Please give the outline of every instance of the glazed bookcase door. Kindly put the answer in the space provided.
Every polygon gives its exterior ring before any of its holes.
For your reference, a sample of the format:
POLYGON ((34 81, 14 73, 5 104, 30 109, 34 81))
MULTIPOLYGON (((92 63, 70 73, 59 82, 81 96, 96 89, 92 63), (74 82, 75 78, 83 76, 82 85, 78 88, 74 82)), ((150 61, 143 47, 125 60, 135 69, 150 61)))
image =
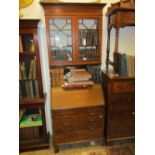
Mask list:
POLYGON ((78 18, 78 58, 79 62, 83 63, 86 62, 99 62, 100 58, 100 47, 99 43, 100 37, 100 23, 99 18, 90 18, 84 17, 86 18, 78 18))
POLYGON ((73 51, 73 21, 71 17, 51 17, 53 18, 48 18, 46 22, 47 22, 48 28, 49 33, 47 33, 48 35, 48 43, 49 59, 50 65, 60 65, 71 64, 74 62, 73 51))

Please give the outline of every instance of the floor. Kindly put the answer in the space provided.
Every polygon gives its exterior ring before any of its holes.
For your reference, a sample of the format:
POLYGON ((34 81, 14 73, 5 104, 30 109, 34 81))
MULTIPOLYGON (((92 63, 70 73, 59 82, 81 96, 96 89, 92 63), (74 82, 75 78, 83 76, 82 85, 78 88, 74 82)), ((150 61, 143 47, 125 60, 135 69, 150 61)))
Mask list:
MULTIPOLYGON (((89 143, 78 144, 72 145, 65 145, 60 147, 60 149, 59 153, 56 154, 59 155, 134 155, 135 153, 134 145, 133 143, 123 144, 117 144, 111 147, 109 147, 101 146, 100 143, 96 142, 92 142, 91 144, 89 143)), ((20 155, 55 155, 54 151, 52 146, 50 146, 50 149, 34 151, 20 153, 20 155)))

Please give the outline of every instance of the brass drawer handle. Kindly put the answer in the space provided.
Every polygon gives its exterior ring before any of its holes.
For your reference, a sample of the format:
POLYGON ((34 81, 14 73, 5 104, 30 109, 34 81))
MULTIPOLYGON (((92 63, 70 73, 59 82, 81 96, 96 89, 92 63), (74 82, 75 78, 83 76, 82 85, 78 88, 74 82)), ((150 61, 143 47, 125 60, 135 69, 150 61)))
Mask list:
POLYGON ((99 118, 103 118, 102 114, 101 116, 100 114, 99 118))
POLYGON ((62 123, 65 125, 66 125, 70 124, 67 122, 62 123))
POLYGON ((93 127, 89 127, 90 130, 95 130, 95 128, 93 127))
POLYGON ((132 115, 135 115, 135 112, 132 112, 132 115))
POLYGON ((62 117, 67 118, 70 116, 65 115, 62 117))
POLYGON ((95 115, 95 113, 93 112, 88 113, 91 115, 95 115))

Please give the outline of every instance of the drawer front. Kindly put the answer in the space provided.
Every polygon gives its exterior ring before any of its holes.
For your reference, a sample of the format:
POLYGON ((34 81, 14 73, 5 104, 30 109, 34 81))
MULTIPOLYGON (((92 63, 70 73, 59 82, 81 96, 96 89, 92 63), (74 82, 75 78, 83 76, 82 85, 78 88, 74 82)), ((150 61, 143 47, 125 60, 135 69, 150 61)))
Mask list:
POLYGON ((110 99, 110 101, 108 105, 109 110, 112 111, 118 110, 121 111, 127 110, 130 111, 134 111, 135 107, 135 95, 133 94, 123 94, 121 95, 113 95, 110 99))
POLYGON ((52 114, 53 119, 57 119, 58 118, 62 119, 63 117, 66 118, 67 118, 71 116, 75 116, 83 114, 94 115, 98 114, 102 114, 104 111, 104 107, 102 106, 98 106, 96 107, 92 107, 82 108, 72 109, 54 110, 52 111, 53 115, 52 114))
POLYGON ((53 125, 57 127, 63 127, 68 128, 73 127, 84 126, 98 122, 102 124, 104 121, 104 116, 103 114, 93 115, 86 115, 82 114, 84 115, 79 115, 71 117, 70 115, 70 117, 53 119, 53 125))
POLYGON ((118 138, 123 137, 134 136, 135 128, 135 116, 134 112, 130 112, 126 111, 124 112, 118 113, 116 112, 108 115, 108 119, 107 132, 107 136, 110 138, 118 138))
POLYGON ((65 131, 62 133, 55 136, 54 137, 55 144, 56 143, 67 143, 79 141, 86 140, 102 139, 103 139, 103 128, 89 128, 91 129, 83 130, 67 131, 65 131))
POLYGON ((68 127, 70 126, 65 127, 63 126, 53 126, 54 133, 59 134, 60 134, 67 131, 72 132, 70 131, 75 131, 80 129, 81 130, 86 130, 100 128, 104 128, 104 123, 102 122, 93 122, 89 123, 85 122, 82 122, 78 123, 76 125, 72 126, 68 127))
POLYGON ((113 94, 126 93, 134 93, 135 91, 135 81, 133 80, 131 81, 116 81, 112 83, 112 92, 113 94))

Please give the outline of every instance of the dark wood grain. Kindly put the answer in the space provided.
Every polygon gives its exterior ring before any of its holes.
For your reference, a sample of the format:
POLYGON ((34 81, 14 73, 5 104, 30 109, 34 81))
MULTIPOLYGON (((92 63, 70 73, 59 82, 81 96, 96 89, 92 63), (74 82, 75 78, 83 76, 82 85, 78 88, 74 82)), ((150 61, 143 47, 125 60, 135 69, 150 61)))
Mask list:
POLYGON ((66 91, 60 88, 54 89, 52 89, 51 96, 56 99, 54 99, 52 103, 53 105, 51 111, 52 109, 52 114, 53 136, 53 140, 55 148, 55 151, 58 152, 59 148, 60 145, 65 144, 69 144, 88 141, 95 140, 100 140, 103 144, 104 138, 104 103, 103 94, 99 92, 101 92, 102 89, 100 85, 96 86, 95 86, 90 89, 78 90, 72 90, 65 92, 66 91), (61 104, 61 107, 59 102, 61 102, 57 97, 57 95, 64 100, 63 104, 61 104), (100 98, 96 101, 93 96, 100 98), (98 96, 96 92, 97 92, 101 95, 98 96), (76 97, 78 98, 74 98, 74 94, 76 97), (55 106, 57 105, 57 102, 59 106, 55 106), (66 93, 69 95, 65 95, 66 93), (60 97, 63 96, 64 95, 64 97, 60 97), (74 106, 71 105, 74 104, 74 106), (91 93, 94 92, 93 94, 91 93), (71 102, 69 103, 66 102, 71 102))
POLYGON ((128 139, 133 139, 135 134, 135 82, 134 78, 126 78, 116 77, 112 77, 107 74, 108 73, 102 72, 103 82, 103 88, 105 96, 106 105, 105 118, 106 127, 105 132, 106 142, 113 141, 118 141, 128 139), (119 86, 121 85, 122 87, 119 86))

